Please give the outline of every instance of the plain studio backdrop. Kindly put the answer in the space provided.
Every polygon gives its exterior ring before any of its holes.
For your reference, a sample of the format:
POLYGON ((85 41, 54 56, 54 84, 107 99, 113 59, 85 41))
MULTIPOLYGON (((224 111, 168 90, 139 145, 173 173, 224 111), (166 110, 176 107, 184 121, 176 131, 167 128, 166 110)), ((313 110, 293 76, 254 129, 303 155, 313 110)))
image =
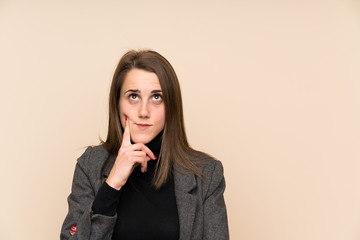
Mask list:
POLYGON ((25 239, 58 239, 61 225, 67 212, 67 201, 76 161, 88 145, 99 144, 99 137, 106 138, 108 106, 108 95, 111 79, 119 58, 129 49, 150 48, 162 53, 173 65, 178 75, 182 89, 186 128, 190 143, 195 148, 209 153, 223 162, 227 186, 225 194, 231 238, 249 240, 360 240, 360 2, 355 0, 268 1, 262 0, 214 1, 25 1, 1 0, 0 5, 0 112, 0 147, 1 191, 0 240, 25 239))

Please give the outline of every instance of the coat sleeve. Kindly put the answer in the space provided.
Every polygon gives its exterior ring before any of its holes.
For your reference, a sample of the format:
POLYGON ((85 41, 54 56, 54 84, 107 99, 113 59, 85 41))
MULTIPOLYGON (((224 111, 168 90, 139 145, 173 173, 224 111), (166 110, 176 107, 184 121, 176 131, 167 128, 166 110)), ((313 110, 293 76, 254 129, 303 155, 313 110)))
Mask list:
POLYGON ((210 240, 229 240, 229 234, 227 216, 226 208, 224 199, 223 195, 225 188, 225 181, 223 173, 223 167, 220 161, 216 161, 209 185, 206 195, 204 203, 204 230, 203 239, 210 240))
POLYGON ((85 152, 78 160, 75 170, 73 180, 71 193, 68 197, 68 202, 69 210, 62 226, 60 237, 61 240, 73 240, 108 239, 112 238, 113 229, 116 222, 117 215, 113 216, 108 216, 97 214, 93 214, 92 209, 92 204, 95 198, 95 191, 88 173, 87 172, 86 162, 91 156, 91 146, 85 152), (72 226, 76 226, 76 231, 74 235, 70 234, 72 226))

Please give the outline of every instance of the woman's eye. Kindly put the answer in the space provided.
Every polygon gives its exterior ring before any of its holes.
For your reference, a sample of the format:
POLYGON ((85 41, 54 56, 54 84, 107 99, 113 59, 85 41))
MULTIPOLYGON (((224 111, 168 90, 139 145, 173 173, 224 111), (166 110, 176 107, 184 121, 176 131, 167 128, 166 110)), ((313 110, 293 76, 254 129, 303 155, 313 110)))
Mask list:
POLYGON ((162 100, 162 96, 160 94, 157 94, 153 95, 153 100, 156 102, 161 102, 162 100))
POLYGON ((138 96, 135 94, 130 94, 129 97, 129 99, 134 101, 137 100, 138 100, 138 96))

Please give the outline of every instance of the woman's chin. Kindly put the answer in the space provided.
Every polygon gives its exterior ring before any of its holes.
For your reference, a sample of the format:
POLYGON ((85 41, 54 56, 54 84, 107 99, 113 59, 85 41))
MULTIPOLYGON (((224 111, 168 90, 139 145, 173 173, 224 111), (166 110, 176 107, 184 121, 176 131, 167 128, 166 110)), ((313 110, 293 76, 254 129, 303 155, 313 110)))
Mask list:
POLYGON ((150 142, 153 138, 150 136, 131 136, 132 141, 135 143, 139 143, 146 144, 150 142))

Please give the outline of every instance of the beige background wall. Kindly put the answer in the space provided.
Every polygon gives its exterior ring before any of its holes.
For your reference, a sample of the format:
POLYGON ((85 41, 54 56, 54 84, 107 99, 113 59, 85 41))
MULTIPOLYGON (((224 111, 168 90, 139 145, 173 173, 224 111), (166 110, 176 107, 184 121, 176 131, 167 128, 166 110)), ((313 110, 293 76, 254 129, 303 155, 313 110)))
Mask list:
POLYGON ((183 93, 186 123, 189 140, 194 147, 214 155, 223 162, 227 182, 226 199, 232 239, 257 240, 360 240, 360 43, 360 2, 355 0, 269 1, 262 0, 216 1, 109 1, 19 1, 1 0, 0 5, 0 124, 0 190, 0 239, 58 239, 60 227, 67 211, 66 197, 69 193, 75 162, 87 145, 97 144, 99 136, 104 138, 107 126, 107 96, 112 75, 119 57, 129 48, 151 48, 160 52, 172 63, 180 79, 183 93))

